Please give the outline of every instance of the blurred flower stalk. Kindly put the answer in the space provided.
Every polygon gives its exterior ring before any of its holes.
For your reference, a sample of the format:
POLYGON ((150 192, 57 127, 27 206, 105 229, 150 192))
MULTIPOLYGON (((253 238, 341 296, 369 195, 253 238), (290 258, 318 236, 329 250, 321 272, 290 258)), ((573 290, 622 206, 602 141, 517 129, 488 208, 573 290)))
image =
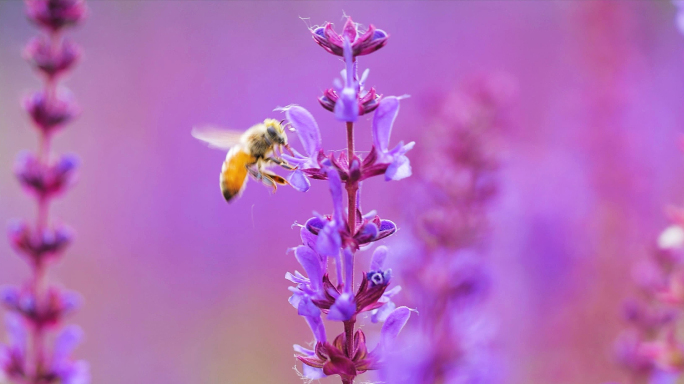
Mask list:
POLYGON ((671 224, 660 235, 647 260, 635 265, 633 275, 639 289, 639 297, 625 302, 623 315, 630 327, 621 334, 616 341, 615 352, 619 362, 629 372, 629 384, 652 383, 664 384, 675 383, 684 371, 684 347, 678 330, 681 326, 681 309, 684 304, 684 210, 672 208, 670 212, 671 224))
MULTIPOLYGON (((681 309, 684 305, 684 209, 671 207, 667 211, 670 225, 661 232, 646 259, 633 266, 633 278, 638 288, 638 297, 625 302, 623 308, 623 316, 629 327, 618 336, 614 350, 617 360, 628 373, 628 384, 674 384, 681 378, 684 371, 684 345, 681 339, 681 309)), ((684 0, 672 0, 676 10, 675 26, 684 35, 684 0)))
POLYGON ((15 168, 15 174, 27 194, 35 198, 37 205, 37 216, 33 224, 21 221, 10 226, 9 235, 10 243, 31 268, 32 276, 23 286, 3 288, 1 299, 6 309, 12 313, 7 316, 7 329, 9 333, 9 344, 0 347, 0 370, 9 381, 22 384, 86 384, 90 381, 87 363, 74 360, 69 356, 83 335, 77 326, 64 327, 54 339, 53 348, 48 348, 48 332, 61 326, 64 318, 76 310, 80 301, 80 295, 47 283, 47 266, 59 259, 72 240, 72 231, 64 225, 50 222, 49 211, 51 201, 74 183, 78 161, 74 155, 63 155, 57 158, 51 156, 50 149, 52 136, 77 116, 78 110, 70 94, 59 86, 59 81, 76 65, 81 53, 79 47, 64 36, 64 31, 69 27, 79 24, 87 14, 84 0, 26 0, 28 18, 42 29, 42 34, 30 41, 25 50, 25 57, 44 80, 44 88, 26 99, 23 105, 39 135, 38 153, 25 152, 20 155, 15 168))
POLYGON ((341 33, 337 33, 330 23, 311 29, 313 40, 328 52, 344 59, 345 67, 341 74, 342 80, 335 80, 333 88, 325 91, 319 102, 326 109, 334 113, 336 119, 345 125, 347 150, 327 152, 323 149, 318 125, 311 114, 302 107, 294 105, 283 108, 289 125, 296 130, 305 152, 282 156, 298 168, 287 177, 294 189, 305 191, 310 188, 310 179, 327 181, 333 204, 332 215, 316 214, 301 227, 301 245, 291 249, 306 273, 287 273, 286 278, 292 282, 290 302, 309 325, 315 338, 312 348, 294 345, 297 357, 303 364, 303 377, 311 380, 338 374, 344 384, 351 384, 358 375, 366 371, 379 369, 399 332, 408 321, 411 311, 408 307, 396 308, 391 299, 401 288, 388 289, 393 274, 384 264, 389 249, 381 245, 374 250, 369 268, 362 274, 360 283, 354 284, 358 271, 355 267, 356 253, 395 233, 398 227, 391 221, 382 219, 373 211, 364 211, 361 206, 361 184, 365 179, 383 175, 386 181, 403 179, 411 175, 409 160, 405 155, 414 145, 399 143, 390 149, 390 134, 399 110, 401 97, 382 97, 372 88, 366 89, 369 70, 358 76, 358 57, 372 53, 385 46, 388 40, 388 34, 371 26, 365 29, 348 18, 341 33), (364 156, 355 150, 355 124, 361 115, 373 113, 372 126, 373 147, 364 156), (370 351, 367 345, 364 331, 356 329, 357 315, 370 311, 374 322, 383 322, 379 343, 370 351), (329 341, 322 317, 342 324, 343 331, 329 341), (329 258, 334 260, 335 272, 328 273, 329 258), (344 190, 347 204, 344 208, 344 190))
POLYGON ((493 323, 482 313, 481 304, 487 299, 490 285, 485 258, 485 240, 489 231, 487 212, 498 191, 498 175, 501 153, 501 137, 509 128, 506 111, 515 90, 514 80, 504 75, 489 75, 473 79, 462 89, 432 104, 442 105, 429 113, 437 118, 423 137, 424 146, 417 157, 417 168, 421 171, 403 200, 413 202, 403 206, 414 233, 413 241, 401 255, 399 275, 412 305, 416 306, 421 313, 402 339, 410 346, 406 353, 396 355, 385 371, 386 382, 419 384, 426 383, 489 383, 494 379, 496 367, 489 349, 495 332, 493 323))

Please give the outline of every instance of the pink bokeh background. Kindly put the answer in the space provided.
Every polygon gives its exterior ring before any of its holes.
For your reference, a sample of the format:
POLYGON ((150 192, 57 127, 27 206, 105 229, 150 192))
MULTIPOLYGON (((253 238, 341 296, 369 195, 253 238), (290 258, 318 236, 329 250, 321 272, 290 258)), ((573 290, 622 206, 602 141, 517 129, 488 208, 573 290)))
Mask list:
MULTIPOLYGON (((207 148, 190 137, 191 126, 209 122, 241 130, 267 117, 278 117, 275 107, 296 103, 311 110, 321 126, 324 144, 331 149, 343 148, 344 129, 315 99, 338 75, 342 63, 313 44, 306 26, 331 21, 341 25, 343 13, 386 30, 391 36, 388 46, 360 62, 371 69, 369 83, 387 95, 409 94, 395 126, 394 139, 418 140, 429 126, 431 103, 475 74, 506 73, 517 81, 502 172, 502 194, 492 212, 494 231, 488 249, 495 287, 487 309, 496 322, 504 383, 594 383, 625 378, 611 357, 612 342, 622 327, 620 303, 634 291, 630 271, 665 225, 664 206, 684 201, 684 168, 679 142, 684 121, 684 39, 674 27, 674 8, 669 2, 625 1, 285 2, 158 1, 90 1, 90 19, 71 35, 85 49, 85 58, 67 82, 83 109, 82 117, 55 139, 55 150, 78 153, 83 163, 78 186, 55 204, 53 215, 76 228, 77 242, 49 278, 85 295, 85 307, 71 320, 84 328, 88 339, 76 354, 90 361, 94 383, 298 383, 291 344, 311 339, 310 331, 289 304, 285 274, 298 266, 286 249, 298 244, 298 231, 290 227, 311 217, 311 212, 331 210, 326 186, 318 183, 305 195, 284 187, 275 195, 251 182, 241 200, 228 206, 218 192, 218 175, 224 154, 207 148)), ((0 1, 0 221, 33 216, 34 203, 24 196, 10 171, 19 150, 36 147, 36 136, 19 104, 20 98, 41 85, 21 56, 22 47, 36 31, 25 18, 21 1, 0 1)), ((412 218, 402 215, 402 184, 371 180, 364 188, 364 206, 400 223, 412 218)), ((28 270, 0 235, 0 284, 19 284, 28 276, 28 270)), ((370 122, 363 118, 358 130, 360 148, 370 145, 370 122)))

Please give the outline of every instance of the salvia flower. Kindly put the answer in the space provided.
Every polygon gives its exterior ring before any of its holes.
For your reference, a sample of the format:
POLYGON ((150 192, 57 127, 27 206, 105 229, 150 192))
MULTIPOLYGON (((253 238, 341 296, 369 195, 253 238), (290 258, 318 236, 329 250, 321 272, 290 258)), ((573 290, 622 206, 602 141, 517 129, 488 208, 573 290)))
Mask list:
POLYGON ((83 20, 86 15, 86 8, 84 0, 26 0, 28 17, 36 23, 54 32, 58 31, 65 27, 74 25, 83 20))
POLYGON ((679 309, 684 302, 684 265, 681 255, 684 250, 684 232, 679 221, 679 214, 674 214, 673 218, 675 222, 664 230, 657 239, 650 259, 636 265, 634 277, 644 299, 626 301, 622 314, 631 327, 621 333, 615 344, 615 352, 617 360, 630 374, 633 380, 640 380, 658 383, 674 383, 679 376, 684 373, 684 345, 677 339, 676 334, 681 316, 679 309))
POLYGON ((74 292, 65 291, 56 287, 49 287, 43 296, 38 297, 27 287, 20 289, 13 287, 6 287, 0 292, 2 303, 6 309, 20 314, 34 326, 38 328, 53 326, 59 324, 64 317, 69 315, 76 311, 79 307, 81 302, 81 296, 74 292))
POLYGON ((294 349, 301 354, 296 357, 307 366, 319 370, 326 376, 338 374, 344 379, 352 379, 359 374, 369 370, 378 369, 383 362, 383 351, 392 345, 398 334, 408 321, 411 310, 405 306, 396 309, 389 315, 382 328, 378 345, 370 353, 367 348, 365 335, 362 330, 357 330, 353 337, 353 343, 347 342, 345 333, 339 334, 332 343, 317 341, 314 352, 300 347, 294 349), (348 345, 353 345, 353 351, 348 351, 348 345))
POLYGON ((317 236, 317 251, 328 256, 335 256, 339 251, 340 247, 356 250, 360 247, 385 238, 395 233, 397 228, 392 221, 382 219, 372 211, 365 215, 357 211, 355 228, 359 229, 353 235, 347 222, 348 215, 344 213, 342 197, 342 184, 338 170, 327 163, 325 170, 328 175, 328 181, 333 201, 333 214, 328 216, 319 216, 309 219, 305 224, 305 228, 317 236))
MULTIPOLYGON (((325 151, 318 125, 311 113, 299 106, 293 105, 278 109, 285 112, 287 123, 299 136, 303 149, 301 153, 293 149, 290 154, 282 154, 283 159, 296 166, 288 177, 289 183, 298 191, 307 191, 311 185, 310 180, 326 180, 332 202, 332 212, 326 215, 316 214, 300 226, 301 245, 291 249, 304 272, 287 273, 284 277, 295 285, 288 288, 291 293, 289 301, 311 328, 315 341, 314 349, 293 345, 298 358, 304 365, 302 376, 312 381, 331 375, 339 375, 344 384, 352 384, 356 376, 366 371, 379 368, 384 360, 384 352, 407 322, 411 312, 407 307, 396 307, 391 298, 400 291, 400 287, 388 289, 392 279, 392 271, 383 265, 388 251, 383 245, 375 249, 370 268, 362 273, 360 283, 355 284, 355 253, 395 233, 398 227, 391 221, 381 219, 374 210, 364 212, 361 207, 360 185, 366 179, 384 174, 395 181, 411 174, 405 153, 412 147, 401 144, 396 150, 388 150, 386 141, 376 141, 382 145, 368 151, 366 156, 359 156, 354 147, 354 125, 360 115, 378 111, 382 106, 382 98, 372 89, 365 92, 364 84, 368 75, 366 70, 360 80, 357 76, 357 56, 370 53, 385 45, 388 35, 371 26, 367 31, 359 31, 358 26, 348 19, 342 36, 335 33, 330 24, 312 31, 315 41, 328 51, 344 57, 345 69, 342 73, 343 82, 336 81, 334 90, 328 90, 319 101, 326 109, 334 112, 337 120, 344 122, 347 133, 347 148, 343 151, 325 151), (367 346, 364 331, 354 329, 358 315, 368 311, 373 322, 383 322, 380 344, 370 352, 367 346), (329 342, 323 322, 323 316, 328 320, 343 324, 344 331, 329 342), (334 259, 335 269, 333 276, 328 272, 329 258, 334 259)), ((381 120, 382 124, 373 128, 389 140, 389 131, 399 108, 390 106, 392 121, 381 120)))
POLYGON ((61 74, 71 69, 78 61, 81 56, 81 49, 74 43, 67 39, 63 39, 59 45, 55 48, 50 40, 44 36, 39 36, 30 41, 25 50, 24 55, 31 65, 46 75, 51 78, 61 74))
POLYGON ((338 56, 344 56, 344 40, 349 41, 353 57, 370 54, 378 50, 386 45, 389 37, 387 33, 370 25, 366 30, 360 29, 360 26, 352 21, 351 17, 348 17, 344 25, 342 34, 338 34, 333 28, 332 23, 326 23, 322 26, 311 29, 313 40, 328 52, 338 56))
POLYGON ((318 99, 320 104, 326 109, 335 113, 336 118, 341 121, 355 122, 359 116, 372 112, 377 108, 382 95, 377 94, 376 90, 372 88, 365 90, 364 85, 367 79, 369 72, 369 68, 364 72, 360 80, 356 81, 354 75, 357 70, 356 63, 353 58, 349 42, 345 38, 344 51, 344 57, 346 68, 341 73, 344 83, 339 82, 336 78, 333 88, 325 90, 323 95, 318 99))
MULTIPOLYGON (((496 367, 492 361, 490 344, 494 330, 479 305, 488 297, 490 282, 486 266, 483 260, 484 238, 487 232, 487 205, 495 195, 482 192, 496 185, 496 167, 484 167, 483 164, 496 164, 499 151, 488 150, 495 144, 501 126, 503 107, 491 81, 485 81, 483 85, 455 92, 453 96, 440 103, 444 113, 431 113, 435 117, 431 129, 426 130, 421 160, 417 165, 421 172, 413 184, 415 196, 406 196, 404 207, 415 236, 406 246, 397 273, 403 288, 410 292, 414 304, 420 312, 416 326, 407 330, 405 351, 390 355, 390 362, 382 372, 384 381, 397 384, 432 383, 490 383, 496 367), (455 188, 453 179, 459 179, 462 186, 455 188), (466 176, 457 178, 454 173, 466 176), (463 142, 463 136, 471 139, 463 142)), ((400 97, 382 98, 375 112, 372 129, 374 146, 379 162, 392 164, 384 172, 386 179, 395 179, 410 175, 412 171, 406 155, 414 143, 390 146, 390 134, 399 109, 400 97)), ((385 305, 372 312, 372 320, 381 321, 394 306, 390 290, 383 294, 385 305)))
POLYGON ((83 334, 82 330, 76 326, 70 326, 63 330, 56 340, 50 366, 50 370, 45 376, 47 380, 55 379, 64 384, 86 384, 90 382, 90 378, 89 367, 87 362, 81 360, 77 361, 73 360, 70 356, 73 351, 81 341, 83 334))
POLYGON ((26 0, 28 17, 41 27, 46 36, 33 39, 28 45, 24 54, 32 66, 42 73, 44 88, 24 100, 24 108, 30 117, 40 136, 37 154, 23 152, 16 162, 14 173, 25 192, 37 202, 37 217, 33 226, 22 220, 10 225, 8 237, 13 248, 30 266, 32 275, 21 288, 9 287, 0 290, 0 303, 17 318, 8 322, 7 328, 10 334, 10 345, 0 347, 0 369, 6 378, 17 384, 88 384, 90 380, 87 364, 81 361, 75 361, 69 357, 83 334, 77 327, 67 327, 54 338, 55 342, 50 349, 46 341, 54 339, 47 333, 62 327, 64 319, 79 307, 81 300, 79 294, 46 284, 46 270, 51 260, 61 256, 73 239, 73 232, 66 225, 52 223, 49 213, 51 200, 75 183, 78 160, 75 155, 63 155, 53 159, 51 152, 51 141, 57 131, 76 117, 79 111, 68 92, 58 92, 60 75, 71 69, 80 56, 80 49, 63 36, 63 28, 77 23, 85 17, 86 9, 84 0, 26 0), (31 349, 25 346, 30 333, 31 349))
POLYGON ((342 182, 359 182, 378 175, 384 175, 386 181, 403 179, 411 175, 411 165, 406 153, 414 147, 414 141, 407 144, 400 142, 390 150, 390 137, 394 122, 398 114, 400 97, 389 96, 381 100, 372 122, 373 141, 374 145, 366 156, 362 158, 355 154, 350 162, 348 153, 343 151, 339 152, 331 151, 326 154, 322 145, 318 125, 312 115, 305 109, 299 106, 291 106, 284 108, 288 122, 296 131, 305 149, 306 157, 295 150, 293 156, 283 154, 283 158, 299 167, 289 175, 288 179, 295 189, 306 192, 311 185, 307 178, 321 180, 328 180, 328 172, 325 168, 326 164, 334 167, 339 174, 342 182))
POLYGON ((79 161, 77 156, 70 154, 63 155, 55 162, 49 165, 45 164, 29 152, 23 152, 19 157, 15 167, 15 174, 23 187, 31 193, 42 199, 60 194, 76 182, 76 171, 79 161))
POLYGON ((51 133, 70 122, 74 118, 78 115, 79 110, 72 100, 69 94, 63 93, 55 97, 50 97, 43 91, 38 91, 25 100, 24 106, 36 126, 41 130, 47 134, 51 133))
POLYGON ((72 242, 73 236, 73 232, 69 227, 62 225, 56 225, 51 228, 43 228, 39 231, 32 229, 26 222, 16 222, 9 227, 9 236, 10 242, 14 249, 21 254, 27 257, 35 263, 41 262, 47 258, 56 257, 60 255, 68 246, 72 242))
POLYGON ((20 318, 10 315, 6 315, 6 326, 9 336, 9 345, 0 345, 0 368, 6 377, 20 382, 24 380, 27 374, 27 355, 28 333, 20 318))

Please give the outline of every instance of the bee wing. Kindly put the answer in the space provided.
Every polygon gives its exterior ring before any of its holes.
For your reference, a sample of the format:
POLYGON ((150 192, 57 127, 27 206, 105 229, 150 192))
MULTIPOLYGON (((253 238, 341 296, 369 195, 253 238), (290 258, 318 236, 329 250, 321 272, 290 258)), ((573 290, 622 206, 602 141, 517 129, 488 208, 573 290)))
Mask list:
POLYGON ((227 150, 241 143, 241 139, 243 132, 225 129, 214 126, 202 126, 200 127, 193 127, 191 133, 193 137, 208 144, 210 148, 225 150, 227 150))

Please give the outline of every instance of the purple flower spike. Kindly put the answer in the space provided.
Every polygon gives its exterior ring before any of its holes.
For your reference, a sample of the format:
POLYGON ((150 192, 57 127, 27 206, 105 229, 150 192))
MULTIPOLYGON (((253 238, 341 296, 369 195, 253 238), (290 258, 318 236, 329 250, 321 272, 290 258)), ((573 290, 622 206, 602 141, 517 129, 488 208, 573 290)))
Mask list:
POLYGON ((24 106, 27 111, 38 128, 47 134, 54 132, 57 129, 71 121, 78 113, 78 109, 71 100, 70 96, 64 95, 51 99, 46 96, 45 92, 40 91, 25 100, 24 106))
POLYGON ((80 58, 81 54, 80 48, 74 43, 66 39, 62 41, 57 49, 52 48, 52 42, 44 36, 39 36, 30 41, 25 50, 24 55, 30 64, 50 78, 52 78, 65 72, 72 68, 80 58))
POLYGON ((327 51, 335 55, 342 56, 344 55, 343 43, 345 38, 350 41, 352 53, 354 57, 372 53, 385 46, 389 37, 387 33, 370 25, 367 30, 360 30, 358 24, 354 23, 350 17, 349 17, 344 25, 342 35, 334 31, 330 22, 320 27, 311 29, 313 40, 327 51))
POLYGON ((359 113, 359 107, 357 99, 357 89, 358 84, 354 78, 355 74, 354 65, 350 43, 347 37, 345 35, 344 46, 344 58, 346 66, 345 76, 345 85, 339 92, 339 96, 335 104, 334 111, 336 118, 341 121, 350 122, 354 122, 358 119, 359 113))
POLYGON ((67 26, 75 25, 85 18, 87 10, 84 0, 26 0, 27 10, 28 17, 36 23, 53 31, 57 31, 67 26))
POLYGON ((60 92, 61 75, 73 68, 81 55, 80 48, 64 36, 64 28, 78 23, 86 16, 85 0, 25 0, 28 18, 40 26, 42 35, 30 41, 24 52, 25 59, 41 74, 43 89, 24 99, 23 106, 40 136, 37 154, 24 153, 18 159, 14 172, 26 193, 34 197, 37 204, 37 218, 33 227, 21 222, 10 227, 8 233, 10 243, 31 268, 32 276, 22 288, 3 288, 0 298, 4 308, 21 316, 21 323, 9 323, 7 327, 14 345, 0 348, 0 376, 5 376, 14 383, 37 384, 89 384, 90 378, 87 363, 71 361, 68 356, 82 333, 74 328, 68 328, 56 338, 47 333, 52 329, 61 327, 65 316, 73 312, 80 304, 80 296, 49 285, 46 281, 46 269, 48 261, 61 255, 72 239, 72 231, 66 226, 54 223, 49 214, 52 199, 75 183, 78 160, 74 155, 55 156, 51 151, 54 134, 78 115, 78 109, 71 95, 65 91, 60 92), (26 332, 30 332, 31 348, 26 349, 26 332), (48 341, 55 339, 54 350, 49 348, 48 341), (16 336, 20 325, 22 342, 16 336))
POLYGON ((400 97, 391 96, 381 100, 375 113, 372 125, 373 139, 375 149, 379 151, 379 163, 390 163, 385 172, 385 176, 386 180, 399 180, 407 177, 411 175, 411 169, 409 160, 404 154, 414 147, 414 141, 405 145, 401 141, 393 150, 388 150, 389 146, 390 137, 394 121, 398 114, 400 97))

